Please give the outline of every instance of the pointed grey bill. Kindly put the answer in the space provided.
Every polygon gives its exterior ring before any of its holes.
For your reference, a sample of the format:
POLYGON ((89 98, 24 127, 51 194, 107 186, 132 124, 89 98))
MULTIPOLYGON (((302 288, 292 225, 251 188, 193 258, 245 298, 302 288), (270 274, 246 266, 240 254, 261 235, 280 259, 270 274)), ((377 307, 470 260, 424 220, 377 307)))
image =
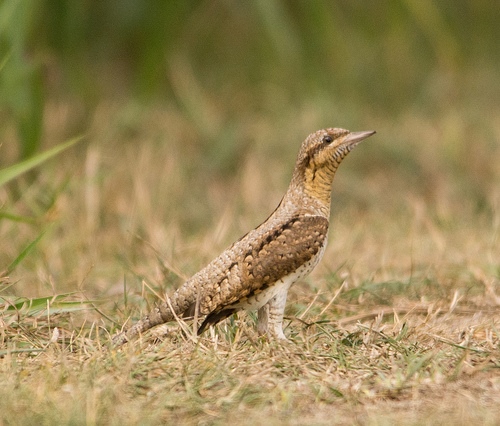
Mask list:
POLYGON ((363 131, 359 132, 353 132, 347 135, 343 142, 343 143, 352 147, 356 146, 358 143, 376 133, 376 131, 363 131))

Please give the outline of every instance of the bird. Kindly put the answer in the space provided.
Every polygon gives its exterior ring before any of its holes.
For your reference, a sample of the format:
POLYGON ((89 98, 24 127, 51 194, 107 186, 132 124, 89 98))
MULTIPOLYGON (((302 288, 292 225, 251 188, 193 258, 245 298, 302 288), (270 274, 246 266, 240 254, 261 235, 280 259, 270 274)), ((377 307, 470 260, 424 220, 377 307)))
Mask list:
POLYGON ((153 327, 180 318, 192 319, 205 318, 197 331, 199 335, 212 326, 241 310, 257 310, 257 331, 259 335, 266 335, 270 340, 287 341, 283 328, 283 319, 288 291, 291 285, 307 276, 321 260, 327 244, 333 179, 340 164, 350 151, 363 140, 373 135, 375 131, 351 132, 341 128, 326 128, 310 134, 301 145, 288 189, 275 210, 264 222, 243 236, 183 284, 169 297, 127 330, 120 331, 112 338, 113 346, 120 346, 136 338, 153 327))

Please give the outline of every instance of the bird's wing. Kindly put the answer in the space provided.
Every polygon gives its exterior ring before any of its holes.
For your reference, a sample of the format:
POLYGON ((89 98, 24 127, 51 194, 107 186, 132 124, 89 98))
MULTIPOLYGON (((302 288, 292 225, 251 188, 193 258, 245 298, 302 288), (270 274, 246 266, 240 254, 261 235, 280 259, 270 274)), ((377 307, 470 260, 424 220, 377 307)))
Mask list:
POLYGON ((200 328, 200 334, 209 324, 215 324, 228 316, 237 309, 235 305, 258 294, 273 285, 279 280, 295 272, 299 267, 308 262, 318 253, 326 242, 328 227, 328 220, 321 216, 297 216, 282 224, 269 230, 254 240, 246 240, 249 246, 239 261, 232 265, 238 272, 238 282, 225 300, 221 300, 217 307, 210 312, 200 328))

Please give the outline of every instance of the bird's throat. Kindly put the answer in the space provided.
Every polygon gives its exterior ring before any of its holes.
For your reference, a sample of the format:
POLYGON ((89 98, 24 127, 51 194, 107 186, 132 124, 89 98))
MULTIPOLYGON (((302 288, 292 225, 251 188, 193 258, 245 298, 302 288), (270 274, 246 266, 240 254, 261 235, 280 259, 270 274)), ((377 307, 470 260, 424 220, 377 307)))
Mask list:
POLYGON ((330 164, 318 169, 311 167, 306 168, 304 175, 304 191, 306 195, 316 200, 321 204, 323 208, 327 208, 329 212, 330 205, 332 184, 337 168, 332 164, 330 164))

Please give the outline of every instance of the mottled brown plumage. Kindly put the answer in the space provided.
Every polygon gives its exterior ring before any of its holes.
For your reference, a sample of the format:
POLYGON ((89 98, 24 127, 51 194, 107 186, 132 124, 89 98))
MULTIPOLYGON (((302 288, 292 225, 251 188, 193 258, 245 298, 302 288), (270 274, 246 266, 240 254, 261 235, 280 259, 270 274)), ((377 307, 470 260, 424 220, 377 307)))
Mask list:
POLYGON ((312 133, 301 146, 290 185, 280 204, 267 220, 241 238, 181 286, 166 303, 162 303, 128 330, 117 334, 113 340, 115 345, 123 344, 154 326, 174 320, 176 316, 193 317, 195 313, 206 318, 199 329, 200 334, 207 326, 215 324, 241 309, 258 309, 258 330, 260 334, 266 334, 283 340, 282 322, 288 289, 296 281, 307 275, 320 260, 326 247, 330 208, 331 185, 336 171, 343 158, 361 141, 376 132, 365 132, 351 133, 345 129, 329 128, 312 133))

